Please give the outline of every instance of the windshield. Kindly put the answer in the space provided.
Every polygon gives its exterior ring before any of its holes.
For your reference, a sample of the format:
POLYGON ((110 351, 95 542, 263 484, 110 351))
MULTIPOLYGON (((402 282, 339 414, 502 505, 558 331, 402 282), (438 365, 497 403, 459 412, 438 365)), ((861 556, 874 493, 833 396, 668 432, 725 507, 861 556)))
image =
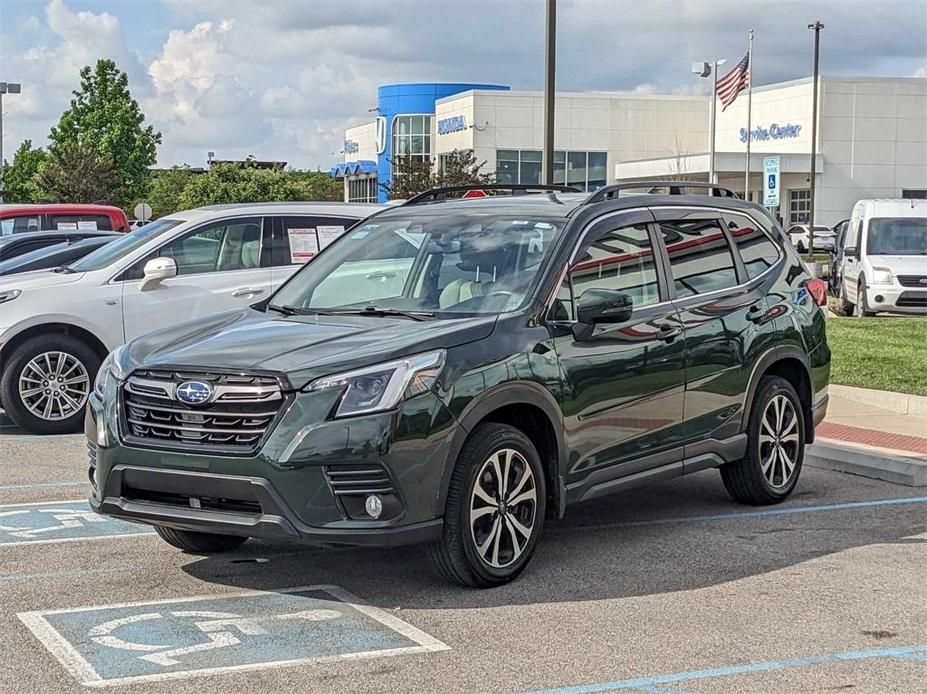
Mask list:
POLYGON ((183 220, 163 218, 128 233, 98 249, 71 265, 70 269, 75 272, 84 272, 98 270, 108 266, 141 247, 159 235, 181 224, 183 220))
POLYGON ((519 217, 472 213, 454 216, 445 213, 401 219, 373 219, 345 235, 301 271, 272 298, 271 305, 309 312, 316 310, 361 310, 369 307, 435 314, 488 314, 515 309, 524 303, 539 269, 566 221, 561 218, 519 217))
POLYGON ((866 248, 867 255, 903 255, 908 256, 927 255, 927 218, 901 217, 903 218, 874 218, 869 221, 866 248))

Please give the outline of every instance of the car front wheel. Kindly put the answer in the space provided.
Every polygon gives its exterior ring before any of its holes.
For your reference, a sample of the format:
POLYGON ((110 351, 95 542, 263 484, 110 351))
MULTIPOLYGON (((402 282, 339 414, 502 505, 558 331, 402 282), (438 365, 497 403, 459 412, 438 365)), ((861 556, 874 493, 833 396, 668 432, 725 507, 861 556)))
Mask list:
POLYGON ((532 556, 543 526, 546 492, 543 469, 535 446, 520 430, 504 424, 484 423, 475 428, 464 445, 452 475, 445 510, 443 538, 429 547, 431 557, 440 574, 450 581, 473 587, 492 587, 511 581, 525 568, 532 556))
POLYGON ((861 282, 858 288, 857 300, 854 315, 858 317, 872 317, 876 315, 876 313, 868 309, 867 295, 865 283, 861 282))
POLYGON ((796 484, 802 467, 806 434, 801 402, 792 384, 779 376, 766 376, 759 383, 751 410, 747 431, 747 449, 743 459, 719 467, 723 482, 730 495, 739 502, 756 505, 779 503, 789 496, 796 484))
POLYGON ((182 530, 160 526, 155 526, 155 531, 167 543, 190 554, 208 555, 230 551, 238 548, 246 541, 246 537, 197 532, 182 530))
POLYGON ((101 362, 99 355, 86 343, 70 335, 48 334, 30 338, 12 350, 0 380, 0 398, 8 415, 15 423, 34 434, 58 434, 79 432, 82 427, 85 407, 101 362))

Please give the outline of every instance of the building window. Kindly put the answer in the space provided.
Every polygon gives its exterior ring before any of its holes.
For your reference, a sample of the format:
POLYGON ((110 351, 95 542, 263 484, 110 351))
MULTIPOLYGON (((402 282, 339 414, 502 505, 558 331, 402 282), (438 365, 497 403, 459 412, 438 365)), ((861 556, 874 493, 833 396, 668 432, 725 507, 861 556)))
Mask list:
MULTIPOLYGON (((554 151, 554 184, 566 184, 576 186, 585 191, 594 191, 606 185, 607 172, 607 152, 580 152, 554 151)), ((498 183, 509 184, 537 184, 541 183, 542 153, 538 150, 496 150, 496 178, 498 183)))
POLYGON ((901 199, 908 199, 915 200, 927 199, 927 189, 902 189, 901 199))
POLYGON ((808 222, 810 218, 810 212, 811 196, 810 189, 795 189, 789 191, 789 224, 796 224, 808 222))
POLYGON ((393 145, 392 149, 393 167, 393 176, 397 174, 399 160, 410 158, 430 161, 432 152, 432 123, 433 117, 429 115, 398 115, 393 120, 393 145))
POLYGON ((378 202, 378 193, 377 178, 374 176, 361 178, 347 179, 348 196, 347 201, 350 202, 361 203, 378 202))
POLYGON ((463 150, 455 150, 451 152, 438 154, 438 168, 439 172, 444 173, 447 171, 449 162, 453 160, 464 160, 473 155, 473 150, 467 149, 463 150))

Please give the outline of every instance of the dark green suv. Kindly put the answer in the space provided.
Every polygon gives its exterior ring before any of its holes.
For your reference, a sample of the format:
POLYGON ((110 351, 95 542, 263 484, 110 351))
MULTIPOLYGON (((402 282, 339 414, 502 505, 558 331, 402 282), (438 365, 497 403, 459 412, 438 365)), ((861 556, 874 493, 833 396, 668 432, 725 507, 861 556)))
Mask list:
POLYGON ((825 414, 830 357, 822 309, 826 285, 810 276, 778 226, 763 209, 707 183, 656 183, 609 187, 589 195, 565 187, 487 186, 481 199, 452 199, 459 189, 434 190, 365 220, 327 248, 263 303, 149 333, 112 352, 101 367, 86 419, 93 508, 104 514, 153 525, 165 541, 193 554, 233 550, 249 537, 292 538, 327 545, 388 545, 429 542, 436 568, 448 579, 472 586, 493 586, 515 578, 531 558, 546 518, 560 518, 571 504, 639 485, 717 466, 726 489, 740 502, 766 505, 784 500, 797 484, 806 445, 825 414))

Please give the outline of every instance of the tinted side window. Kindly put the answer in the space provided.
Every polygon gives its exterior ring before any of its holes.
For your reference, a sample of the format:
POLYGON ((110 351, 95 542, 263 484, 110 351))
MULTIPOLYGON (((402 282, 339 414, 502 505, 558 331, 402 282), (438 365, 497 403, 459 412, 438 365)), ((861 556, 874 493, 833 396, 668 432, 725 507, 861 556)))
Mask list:
POLYGON ((112 230, 112 226, 110 218, 106 215, 76 214, 65 215, 61 214, 57 215, 49 215, 49 224, 52 229, 83 229, 112 230))
POLYGON ((735 214, 724 214, 723 218, 729 233, 739 252, 749 280, 758 276, 774 265, 778 261, 780 254, 777 247, 758 227, 756 223, 746 216, 735 214))
POLYGON ((577 255, 555 302, 551 317, 556 320, 575 320, 575 304, 588 289, 605 289, 623 292, 631 297, 635 308, 660 302, 659 287, 652 245, 646 225, 632 225, 608 231, 598 236, 577 255))
POLYGON ((660 221, 660 230, 669 255, 676 297, 683 298, 736 286, 738 282, 731 249, 717 221, 713 219, 660 221))
POLYGON ((348 229, 354 226, 359 220, 354 218, 314 216, 295 216, 283 217, 282 236, 277 236, 274 251, 274 265, 303 264, 317 253, 338 238, 348 229))
POLYGON ((5 236, 15 233, 38 231, 42 230, 41 216, 37 214, 35 215, 19 216, 0 220, 0 235, 5 236))

